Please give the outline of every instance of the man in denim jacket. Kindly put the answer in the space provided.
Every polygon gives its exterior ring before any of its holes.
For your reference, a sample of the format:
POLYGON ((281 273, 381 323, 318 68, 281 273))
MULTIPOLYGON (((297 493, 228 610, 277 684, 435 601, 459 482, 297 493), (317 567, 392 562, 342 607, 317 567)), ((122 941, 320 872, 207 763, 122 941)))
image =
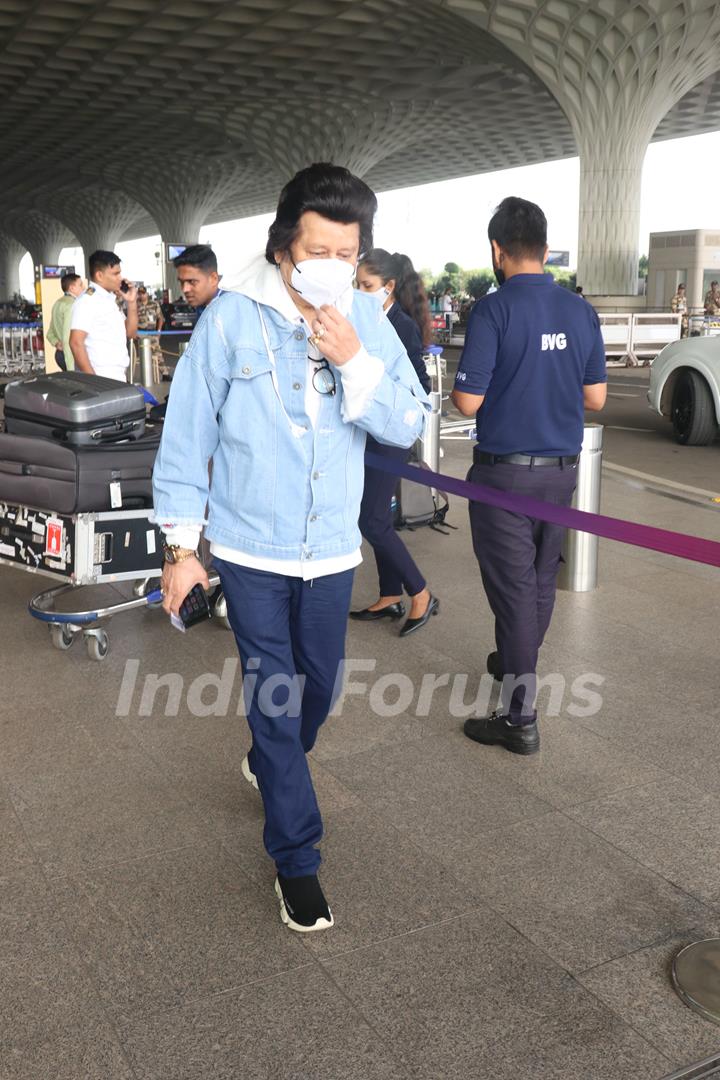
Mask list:
POLYGON ((361 560, 358 521, 366 432, 382 442, 409 447, 422 431, 428 400, 400 342, 375 299, 355 293, 351 284, 359 254, 371 248, 376 198, 369 188, 345 169, 323 164, 303 169, 283 189, 264 258, 253 264, 234 290, 221 295, 202 316, 175 375, 154 475, 155 516, 165 533, 164 607, 175 614, 191 587, 208 579, 195 554, 203 523, 220 577, 242 662, 247 714, 254 742, 241 771, 260 792, 266 812, 265 845, 277 868, 276 888, 283 922, 301 933, 333 926, 333 918, 317 879, 322 823, 306 759, 340 689, 346 623, 355 567, 361 560), (208 482, 208 461, 213 463, 211 491, 208 482))

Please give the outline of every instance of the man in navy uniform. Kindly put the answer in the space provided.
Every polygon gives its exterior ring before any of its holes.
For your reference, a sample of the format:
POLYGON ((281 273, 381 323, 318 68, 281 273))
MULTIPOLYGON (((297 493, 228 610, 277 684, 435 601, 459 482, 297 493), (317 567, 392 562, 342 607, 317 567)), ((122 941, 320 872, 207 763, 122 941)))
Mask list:
MULTIPOLYGON (((580 297, 557 285, 543 270, 547 252, 547 221, 540 207, 521 198, 506 198, 488 223, 493 265, 500 289, 477 303, 471 312, 452 399, 463 416, 477 415, 477 443, 469 479, 478 484, 564 506, 570 505, 576 484, 578 458, 583 439, 584 409, 599 410, 606 404, 607 380, 603 342, 595 310, 580 297)), ((484 744, 499 744, 518 754, 533 754, 540 748, 535 706, 537 657, 552 616, 563 531, 561 527, 518 513, 471 501, 470 516, 474 548, 488 600, 495 617, 496 650, 487 659, 488 671, 504 684, 499 709, 487 717, 467 719, 464 730, 468 737, 484 744)))

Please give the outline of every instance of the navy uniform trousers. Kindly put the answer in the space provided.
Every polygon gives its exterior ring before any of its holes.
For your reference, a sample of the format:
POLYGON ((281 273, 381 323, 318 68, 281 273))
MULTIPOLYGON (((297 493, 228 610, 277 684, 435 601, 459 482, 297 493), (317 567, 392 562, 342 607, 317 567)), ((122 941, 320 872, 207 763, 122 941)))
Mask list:
MULTIPOLYGON (((422 591, 427 584, 424 578, 395 529, 391 501, 398 482, 395 475, 365 466, 365 482, 358 523, 363 537, 372 545, 378 572, 380 597, 402 596, 404 589, 411 598, 422 591)), ((366 442, 366 450, 402 463, 407 463, 411 450, 378 443, 369 435, 366 442)))
POLYGON ((279 873, 288 878, 316 873, 321 860, 316 846, 322 838, 322 822, 306 757, 315 744, 316 738, 340 691, 345 639, 354 570, 324 576, 311 581, 249 568, 215 559, 241 660, 245 706, 253 741, 248 764, 256 777, 265 810, 264 844, 279 873))
MULTIPOLYGON (((528 723, 535 719, 536 673, 538 654, 552 617, 564 529, 559 526, 477 502, 470 502, 469 509, 474 551, 479 563, 484 587, 495 621, 495 638, 501 669, 506 674, 500 708, 513 724, 528 723)), ((570 465, 535 466, 507 463, 481 464, 475 463, 467 476, 474 483, 564 506, 570 506, 577 479, 577 467, 570 465)))

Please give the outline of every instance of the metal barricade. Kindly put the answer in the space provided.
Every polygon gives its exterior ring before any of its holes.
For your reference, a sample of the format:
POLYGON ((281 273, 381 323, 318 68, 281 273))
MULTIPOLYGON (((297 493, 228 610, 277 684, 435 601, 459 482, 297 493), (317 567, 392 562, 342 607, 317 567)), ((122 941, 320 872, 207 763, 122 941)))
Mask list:
POLYGON ((598 318, 605 348, 605 354, 610 363, 620 364, 624 366, 627 362, 631 351, 632 321, 632 315, 621 313, 599 313, 598 318))
POLYGON ((664 346, 681 338, 683 316, 679 314, 657 313, 636 313, 632 317, 631 340, 629 354, 631 364, 638 364, 642 361, 647 362, 657 356, 664 346))
MULTIPOLYGON (((595 590, 598 584, 598 560, 599 538, 589 533, 567 530, 563 548, 563 561, 558 580, 558 587, 567 591, 584 592, 595 590)), ((602 465, 603 425, 591 423, 585 425, 583 442, 578 467, 577 484, 572 504, 575 509, 598 514, 600 507, 602 465)))

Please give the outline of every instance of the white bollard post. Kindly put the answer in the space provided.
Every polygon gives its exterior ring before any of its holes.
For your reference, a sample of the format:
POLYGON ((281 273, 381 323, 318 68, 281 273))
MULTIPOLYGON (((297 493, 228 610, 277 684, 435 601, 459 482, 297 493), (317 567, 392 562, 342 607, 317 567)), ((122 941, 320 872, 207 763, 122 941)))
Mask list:
MULTIPOLYGON (((558 579, 558 587, 567 591, 584 592, 595 590, 598 584, 598 559, 599 537, 588 533, 567 530, 563 548, 564 562, 561 567, 558 579)), ((578 467, 578 478, 572 504, 574 508, 597 514, 600 508, 602 465, 603 425, 591 423, 585 425, 583 442, 578 467)))
POLYGON ((152 386, 154 381, 153 376, 152 343, 150 337, 144 337, 140 339, 140 363, 141 383, 144 387, 148 388, 152 386))
POLYGON ((440 433, 442 402, 442 374, 440 353, 432 354, 435 365, 435 389, 430 391, 431 413, 426 416, 425 427, 421 441, 420 460, 433 471, 440 472, 440 433))

